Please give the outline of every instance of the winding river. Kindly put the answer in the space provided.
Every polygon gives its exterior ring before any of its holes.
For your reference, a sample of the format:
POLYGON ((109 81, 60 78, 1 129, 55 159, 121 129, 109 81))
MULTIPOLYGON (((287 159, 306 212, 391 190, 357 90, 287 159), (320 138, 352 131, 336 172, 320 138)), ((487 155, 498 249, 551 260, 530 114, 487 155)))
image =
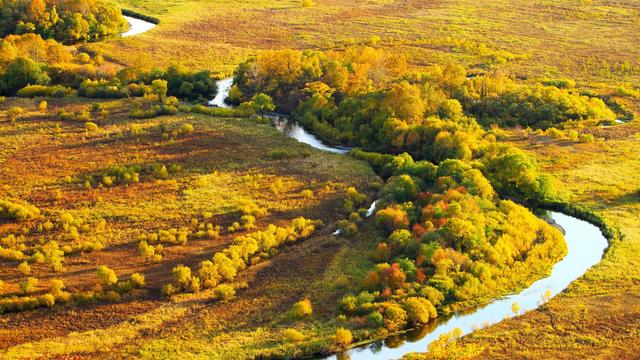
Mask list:
MULTIPOLYGON (((555 264, 550 275, 535 282, 529 287, 516 294, 497 299, 484 306, 437 321, 425 327, 379 341, 356 347, 343 353, 351 359, 387 359, 400 358, 409 352, 425 352, 429 344, 438 339, 440 335, 450 332, 456 328, 461 329, 463 335, 469 334, 479 327, 497 323, 504 319, 515 315, 512 310, 512 305, 517 302, 521 313, 538 308, 543 302, 565 290, 571 283, 600 261, 608 245, 607 241, 598 228, 592 224, 558 212, 549 212, 549 218, 564 230, 568 253, 562 260, 555 264)), ((327 145, 314 135, 306 131, 302 126, 283 115, 273 114, 269 116, 275 128, 292 138, 318 149, 338 154, 346 154, 351 148, 327 145)), ((230 108, 226 101, 233 82, 232 77, 218 81, 219 92, 216 97, 209 102, 210 106, 230 108)), ((138 19, 126 17, 131 29, 121 35, 125 37, 140 34, 149 30, 157 25, 138 19)), ((373 215, 376 203, 374 202, 368 210, 367 215, 373 215)), ((338 359, 339 355, 331 355, 325 359, 338 359)))
MULTIPOLYGON (((517 302, 521 313, 538 308, 543 302, 565 290, 571 283, 600 261, 608 245, 607 241, 597 227, 585 221, 557 212, 549 212, 549 218, 564 230, 568 253, 562 260, 555 264, 550 275, 535 282, 529 287, 516 294, 497 299, 484 306, 437 321, 425 327, 379 341, 356 347, 343 353, 351 359, 389 359, 400 358, 409 352, 425 352, 429 344, 438 339, 440 335, 448 333, 458 327, 465 336, 480 327, 493 324, 514 315, 512 305, 517 302)), ((346 154, 351 148, 327 145, 294 121, 283 115, 271 113, 270 118, 275 128, 288 136, 321 150, 339 154, 346 154)), ((210 101, 208 105, 226 108, 232 107, 225 102, 233 83, 232 77, 218 81, 219 91, 215 98, 210 101)), ((157 25, 142 20, 124 16, 130 25, 130 29, 121 36, 126 37, 140 34, 151 29, 157 25)), ((367 216, 372 215, 375 210, 375 201, 368 210, 367 216)), ((332 355, 324 359, 338 359, 340 355, 332 355)))
MULTIPOLYGON (((324 359, 338 359, 340 355, 347 355, 351 359, 395 359, 411 352, 425 352, 430 344, 441 336, 458 328, 466 335, 481 327, 496 323, 514 315, 512 305, 517 302, 520 309, 519 314, 535 309, 551 298, 565 290, 568 286, 601 260, 609 243, 597 227, 585 221, 557 212, 548 212, 548 218, 564 230, 568 250, 567 255, 554 266, 549 276, 539 280, 520 292, 497 299, 484 306, 435 322, 423 328, 353 348, 339 355, 328 356, 324 359)), ((349 148, 332 146, 325 144, 294 121, 283 115, 274 114, 270 117, 275 128, 287 135, 320 150, 341 154, 348 152, 349 148)), ((213 106, 230 107, 224 101, 232 84, 231 78, 218 81, 219 93, 209 104, 213 106)), ((375 209, 375 201, 368 211, 367 216, 372 215, 375 209)))

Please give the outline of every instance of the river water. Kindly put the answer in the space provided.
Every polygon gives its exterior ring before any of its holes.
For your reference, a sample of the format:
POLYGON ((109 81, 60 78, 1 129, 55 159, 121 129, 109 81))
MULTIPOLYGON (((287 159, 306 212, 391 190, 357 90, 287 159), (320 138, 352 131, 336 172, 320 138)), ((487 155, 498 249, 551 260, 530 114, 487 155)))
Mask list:
MULTIPOLYGON (((548 217, 564 230, 568 251, 566 256, 554 266, 549 276, 539 280, 520 292, 497 299, 484 306, 468 311, 463 314, 456 314, 445 320, 441 320, 410 332, 351 349, 341 354, 325 357, 325 359, 336 359, 347 354, 349 359, 397 359, 410 352, 425 352, 430 344, 441 336, 458 328, 466 335, 483 326, 494 324, 514 315, 512 305, 517 302, 520 309, 519 314, 538 308, 545 301, 557 295, 601 260, 608 243, 606 239, 597 227, 585 221, 557 212, 550 212, 548 217)), ((325 144, 294 121, 282 115, 271 115, 272 122, 276 129, 297 140, 318 149, 340 154, 348 152, 350 148, 333 146, 325 144)), ((219 93, 210 103, 210 105, 228 107, 224 102, 232 83, 232 78, 218 81, 219 93)), ((368 211, 367 215, 372 215, 375 209, 375 201, 368 211)))
POLYGON ((127 37, 140 34, 145 32, 155 27, 156 24, 151 23, 135 18, 127 16, 122 16, 126 19, 130 26, 129 30, 123 33, 122 32, 122 37, 127 37))

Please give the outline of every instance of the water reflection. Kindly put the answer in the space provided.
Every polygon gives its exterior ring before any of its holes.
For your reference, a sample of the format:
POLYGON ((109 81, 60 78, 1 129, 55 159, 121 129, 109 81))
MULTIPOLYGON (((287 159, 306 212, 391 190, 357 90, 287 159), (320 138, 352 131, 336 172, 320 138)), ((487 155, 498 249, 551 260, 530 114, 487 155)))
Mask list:
POLYGON ((345 154, 352 149, 348 147, 338 146, 330 146, 325 144, 318 138, 314 135, 308 132, 300 125, 295 121, 290 119, 289 117, 277 114, 273 114, 268 117, 270 117, 273 125, 276 129, 290 137, 294 138, 300 142, 307 144, 317 149, 339 154, 345 154))

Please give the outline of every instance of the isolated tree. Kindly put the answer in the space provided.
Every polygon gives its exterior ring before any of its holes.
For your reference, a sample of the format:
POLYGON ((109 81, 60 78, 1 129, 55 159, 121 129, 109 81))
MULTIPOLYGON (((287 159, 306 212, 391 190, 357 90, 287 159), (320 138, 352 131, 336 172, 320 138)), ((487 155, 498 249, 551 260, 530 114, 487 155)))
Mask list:
POLYGON ((275 110, 275 106, 273 100, 270 96, 263 93, 259 93, 253 97, 252 102, 253 107, 256 112, 260 115, 263 120, 266 112, 273 111, 275 110))
POLYGON ((17 119, 20 115, 24 113, 24 109, 23 109, 20 107, 11 107, 7 112, 8 116, 12 123, 15 123, 17 119))
POLYGON ((353 337, 351 331, 347 329, 343 328, 338 328, 336 331, 335 339, 336 345, 337 345, 341 347, 345 347, 350 344, 353 340, 353 337))
POLYGON ((311 316, 313 312, 311 301, 309 299, 305 299, 295 303, 292 305, 291 314, 293 318, 299 319, 311 316))

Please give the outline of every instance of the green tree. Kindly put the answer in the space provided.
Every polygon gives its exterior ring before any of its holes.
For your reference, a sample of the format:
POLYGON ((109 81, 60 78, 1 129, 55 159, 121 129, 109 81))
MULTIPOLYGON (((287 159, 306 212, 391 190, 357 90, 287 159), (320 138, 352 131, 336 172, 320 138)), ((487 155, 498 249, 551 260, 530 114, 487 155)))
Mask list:
POLYGON ((49 83, 50 79, 43 67, 43 66, 28 58, 18 57, 9 64, 4 72, 0 77, 0 94, 5 95, 14 96, 18 90, 28 85, 45 85, 49 83))
POLYGON ((265 112, 274 111, 275 107, 273 100, 270 96, 263 93, 259 93, 253 97, 252 102, 252 106, 256 113, 260 114, 261 118, 264 119, 265 112))

